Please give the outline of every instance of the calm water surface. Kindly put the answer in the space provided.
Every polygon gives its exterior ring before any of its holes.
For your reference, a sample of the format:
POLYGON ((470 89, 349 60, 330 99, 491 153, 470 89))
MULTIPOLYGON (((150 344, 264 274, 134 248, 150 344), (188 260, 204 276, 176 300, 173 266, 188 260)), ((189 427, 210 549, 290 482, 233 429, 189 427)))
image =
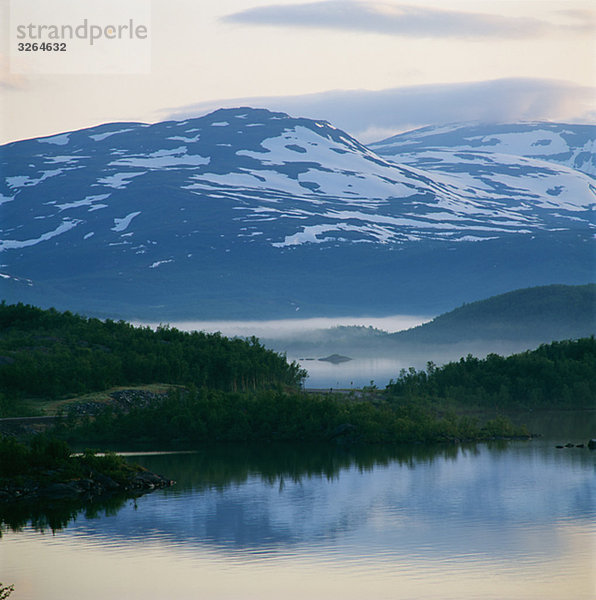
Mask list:
POLYGON ((134 456, 134 460, 177 480, 176 487, 153 493, 94 516, 81 514, 61 530, 40 532, 27 523, 19 532, 6 527, 0 542, 0 581, 15 584, 14 600, 79 598, 178 599, 408 599, 591 600, 595 593, 596 453, 583 448, 555 449, 555 442, 585 442, 594 426, 593 413, 571 419, 549 414, 538 426, 555 430, 539 440, 463 447, 342 450, 270 446, 203 450, 194 454, 134 456))

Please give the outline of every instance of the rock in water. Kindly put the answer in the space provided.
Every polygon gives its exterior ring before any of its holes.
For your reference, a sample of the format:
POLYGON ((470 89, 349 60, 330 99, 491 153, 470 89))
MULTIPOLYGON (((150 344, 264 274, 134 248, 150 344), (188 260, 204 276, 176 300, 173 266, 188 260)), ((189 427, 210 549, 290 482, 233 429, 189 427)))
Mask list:
POLYGON ((339 364, 345 362, 347 362, 353 360, 349 357, 337 354, 333 354, 327 357, 317 359, 321 361, 329 362, 333 364, 339 364))

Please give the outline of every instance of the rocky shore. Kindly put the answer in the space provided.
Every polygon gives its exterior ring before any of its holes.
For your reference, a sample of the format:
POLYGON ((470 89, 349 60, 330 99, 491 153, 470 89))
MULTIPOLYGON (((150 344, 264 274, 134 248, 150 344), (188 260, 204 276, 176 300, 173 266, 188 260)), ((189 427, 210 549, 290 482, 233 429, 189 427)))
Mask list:
POLYGON ((59 473, 48 471, 43 473, 40 477, 30 476, 0 481, 0 503, 28 502, 40 502, 46 500, 72 500, 77 499, 83 502, 114 495, 125 495, 131 497, 135 497, 157 489, 171 486, 174 482, 147 471, 140 471, 126 481, 119 482, 104 474, 97 472, 89 472, 89 477, 72 480, 60 480, 59 473))
POLYGON ((20 470, 15 470, 11 476, 0 477, 0 507, 9 504, 19 504, 42 503, 54 501, 75 501, 84 504, 91 501, 117 496, 124 497, 136 497, 154 490, 171 486, 175 482, 151 472, 140 466, 128 463, 121 457, 114 454, 100 455, 88 451, 80 455, 72 454, 60 460, 46 462, 45 466, 33 466, 20 470))

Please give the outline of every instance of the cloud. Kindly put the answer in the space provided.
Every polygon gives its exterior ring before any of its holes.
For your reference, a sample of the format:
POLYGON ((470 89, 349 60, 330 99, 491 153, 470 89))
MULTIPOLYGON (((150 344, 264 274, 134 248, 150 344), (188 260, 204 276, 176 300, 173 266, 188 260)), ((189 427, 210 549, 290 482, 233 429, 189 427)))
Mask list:
MULTIPOLYGON (((251 8, 222 17, 222 22, 287 27, 299 27, 367 32, 394 36, 464 38, 528 38, 560 32, 561 28, 539 19, 531 18, 512 18, 496 15, 453 11, 407 5, 399 5, 382 2, 370 2, 339 0, 287 5, 276 4, 251 8)), ((565 30, 584 30, 586 26, 580 21, 564 26, 565 30)))
POLYGON ((596 25, 596 15, 594 10, 568 9, 564 10, 558 10, 557 14, 561 16, 566 17, 570 20, 575 22, 576 25, 581 23, 588 29, 593 30, 596 25))
POLYGON ((323 119, 348 132, 364 142, 376 141, 393 134, 418 127, 459 122, 511 122, 548 120, 553 121, 594 122, 596 92, 594 88, 554 80, 514 78, 465 83, 421 85, 373 91, 361 90, 339 90, 313 94, 293 96, 238 98, 206 102, 168 111, 168 118, 181 119, 202 115, 219 108, 245 106, 262 107, 296 116, 323 119))

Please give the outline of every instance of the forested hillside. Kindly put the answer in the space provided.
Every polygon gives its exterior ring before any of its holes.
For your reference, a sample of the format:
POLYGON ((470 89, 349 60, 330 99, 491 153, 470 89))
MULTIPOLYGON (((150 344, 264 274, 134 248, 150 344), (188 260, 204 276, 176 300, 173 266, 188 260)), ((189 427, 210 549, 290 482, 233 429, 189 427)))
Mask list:
POLYGON ((541 344, 596 335, 596 284, 574 285, 552 285, 521 289, 462 305, 419 326, 395 333, 364 326, 342 326, 280 337, 261 340, 265 345, 293 356, 320 356, 336 353, 352 357, 399 355, 405 361, 415 359, 418 366, 431 359, 442 364, 448 360, 454 360, 468 353, 484 356, 490 352, 509 354, 535 348, 541 344))
POLYGON ((123 322, 106 321, 24 305, 0 305, 0 391, 6 399, 30 397, 49 399, 65 395, 105 389, 114 386, 157 382, 179 384, 184 388, 148 406, 134 406, 126 410, 108 405, 91 419, 79 419, 74 412, 61 425, 62 435, 79 443, 132 441, 189 444, 209 442, 270 440, 289 441, 330 441, 340 437, 343 441, 362 442, 442 441, 460 439, 482 439, 519 434, 505 420, 483 425, 444 412, 451 402, 463 407, 479 406, 494 409, 519 408, 592 407, 596 396, 596 339, 592 337, 553 343, 505 358, 491 353, 485 360, 469 356, 439 368, 429 362, 427 371, 405 370, 387 388, 363 399, 358 395, 309 397, 297 390, 305 374, 296 363, 288 364, 284 356, 268 350, 256 340, 228 339, 218 334, 186 333, 166 327, 153 330, 123 322))
POLYGON ((438 414, 428 406, 417 406, 411 403, 387 403, 380 397, 375 401, 359 401, 353 398, 330 395, 308 395, 298 392, 286 392, 270 390, 242 393, 190 389, 184 393, 174 393, 162 402, 152 406, 136 408, 125 414, 107 407, 93 420, 86 419, 72 428, 66 421, 56 432, 72 442, 99 445, 123 443, 141 443, 158 445, 162 447, 174 446, 193 447, 200 444, 224 442, 329 442, 349 444, 356 443, 451 442, 457 440, 483 440, 497 437, 528 436, 526 429, 513 427, 509 421, 498 417, 481 424, 464 416, 438 414))
POLYGON ((298 386, 304 374, 297 364, 289 364, 283 356, 267 349, 254 338, 249 341, 225 338, 219 334, 189 333, 163 326, 154 331, 147 327, 137 327, 125 322, 82 317, 68 312, 61 313, 53 309, 44 310, 25 304, 8 305, 3 302, 0 306, 0 391, 10 395, 27 395, 51 398, 70 393, 79 393, 105 389, 111 386, 157 382, 187 384, 227 391, 254 390, 277 385, 298 386))
POLYGON ((395 397, 411 399, 447 399, 466 404, 499 407, 549 408, 554 407, 594 407, 596 396, 596 340, 593 336, 577 340, 557 342, 541 346, 537 349, 506 357, 490 354, 483 361, 470 355, 457 362, 452 362, 438 368, 430 362, 426 371, 404 370, 396 381, 387 386, 388 392, 395 397))
POLYGON ((465 340, 534 340, 538 342, 585 337, 596 333, 596 283, 578 286, 554 285, 526 288, 491 297, 487 299, 467 304, 437 317, 430 322, 409 330, 394 334, 390 337, 398 343, 453 343, 465 340))

